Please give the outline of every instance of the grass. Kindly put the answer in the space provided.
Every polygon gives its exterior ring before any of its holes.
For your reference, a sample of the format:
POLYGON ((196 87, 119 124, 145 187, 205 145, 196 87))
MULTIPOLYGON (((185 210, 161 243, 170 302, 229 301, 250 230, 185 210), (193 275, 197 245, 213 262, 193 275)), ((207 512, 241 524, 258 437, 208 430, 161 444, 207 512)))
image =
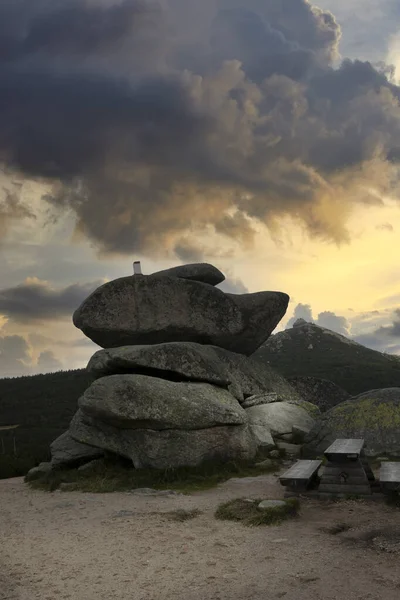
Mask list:
POLYGON ((263 500, 261 499, 251 501, 243 498, 229 501, 220 505, 214 514, 216 518, 222 520, 228 520, 240 522, 247 526, 276 525, 280 524, 283 520, 296 517, 298 514, 300 505, 298 498, 290 498, 285 500, 285 506, 280 506, 263 509, 259 509, 258 504, 263 500))
MULTIPOLYGON (((93 470, 82 472, 77 469, 61 470, 55 470, 43 475, 32 481, 27 482, 33 488, 51 492, 59 488, 62 483, 75 483, 68 489, 92 493, 108 493, 116 491, 126 491, 138 488, 171 489, 185 493, 209 489, 233 477, 241 477, 256 476, 277 471, 280 467, 279 461, 269 466, 255 466, 254 462, 228 462, 223 464, 214 462, 209 462, 197 467, 186 467, 162 470, 152 469, 134 469, 128 461, 124 462, 113 459, 108 459, 96 465, 93 470)), ((259 456, 255 462, 260 461, 259 456)))

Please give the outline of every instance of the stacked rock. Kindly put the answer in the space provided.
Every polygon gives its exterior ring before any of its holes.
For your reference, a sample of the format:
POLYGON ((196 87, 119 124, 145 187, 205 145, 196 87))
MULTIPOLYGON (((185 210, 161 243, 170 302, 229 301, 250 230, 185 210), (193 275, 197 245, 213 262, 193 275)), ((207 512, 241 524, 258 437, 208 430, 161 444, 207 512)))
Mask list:
POLYGON ((67 432, 52 444, 52 466, 90 460, 108 451, 132 460, 135 468, 165 468, 197 465, 207 460, 252 459, 260 446, 274 447, 273 436, 288 435, 294 425, 308 431, 313 425, 312 412, 292 387, 271 368, 249 357, 270 335, 286 312, 289 296, 280 292, 265 292, 238 295, 225 293, 216 286, 226 278, 219 270, 209 264, 193 264, 170 269, 149 275, 136 274, 109 282, 95 290, 74 313, 73 322, 89 338, 103 348, 94 354, 87 367, 96 379, 79 400, 79 408, 67 432), (285 418, 285 406, 290 409, 285 418))

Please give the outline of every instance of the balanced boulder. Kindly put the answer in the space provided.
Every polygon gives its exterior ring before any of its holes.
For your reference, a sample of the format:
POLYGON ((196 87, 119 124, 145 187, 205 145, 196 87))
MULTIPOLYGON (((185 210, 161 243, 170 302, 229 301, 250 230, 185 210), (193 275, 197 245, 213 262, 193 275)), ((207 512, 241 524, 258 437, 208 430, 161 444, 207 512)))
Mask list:
POLYGON ((194 430, 188 430, 172 429, 160 431, 145 429, 121 429, 87 415, 80 409, 73 419, 70 426, 70 435, 78 441, 92 444, 121 456, 131 459, 135 468, 154 468, 159 469, 176 468, 182 466, 196 466, 206 461, 215 461, 226 462, 232 460, 249 460, 255 457, 257 446, 253 434, 247 424, 236 426, 218 426, 210 428, 194 430))
POLYGON ((266 393, 275 393, 280 399, 296 402, 302 399, 282 376, 270 367, 254 359, 213 346, 209 346, 188 342, 172 342, 148 346, 126 346, 101 350, 97 351, 90 360, 87 367, 88 371, 96 377, 122 373, 142 374, 174 381, 182 381, 205 382, 227 389, 238 401, 243 402, 246 397, 266 393))
POLYGON ((156 431, 171 429, 196 430, 225 425, 240 425, 247 422, 246 412, 239 403, 227 390, 204 383, 179 383, 148 376, 126 374, 128 375, 113 375, 97 379, 83 394, 78 403, 84 413, 121 429, 150 429, 156 431))
POLYGON ((361 438, 365 440, 365 455, 372 457, 385 456, 400 457, 400 388, 384 388, 363 393, 336 406, 327 412, 321 415, 305 439, 305 444, 303 448, 303 454, 306 458, 320 456, 337 438, 361 438))
POLYGON ((152 275, 162 275, 206 283, 213 286, 217 285, 225 280, 225 277, 222 272, 212 265, 205 263, 196 263, 190 264, 182 265, 154 273, 152 275))
POLYGON ((73 314, 73 323, 89 338, 103 348, 131 345, 145 345, 177 341, 188 341, 214 345, 247 355, 252 354, 270 335, 286 312, 289 300, 288 295, 280 292, 264 292, 240 295, 227 294, 215 287, 204 283, 158 274, 146 276, 137 275, 116 279, 97 288, 73 314))

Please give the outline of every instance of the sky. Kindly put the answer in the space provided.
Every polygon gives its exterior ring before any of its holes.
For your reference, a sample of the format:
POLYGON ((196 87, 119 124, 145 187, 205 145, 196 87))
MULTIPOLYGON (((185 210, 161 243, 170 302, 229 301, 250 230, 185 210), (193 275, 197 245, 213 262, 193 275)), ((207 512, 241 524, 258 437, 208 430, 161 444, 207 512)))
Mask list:
POLYGON ((72 313, 92 290, 105 282, 132 273, 132 261, 140 260, 144 274, 188 262, 211 262, 226 274, 225 290, 237 293, 276 290, 290 294, 289 308, 277 332, 300 317, 343 334, 379 351, 400 354, 400 306, 399 261, 400 202, 399 187, 400 135, 400 6, 397 0, 321 0, 315 3, 302 0, 21 0, 0 0, 0 378, 84 367, 97 347, 72 325, 72 313))

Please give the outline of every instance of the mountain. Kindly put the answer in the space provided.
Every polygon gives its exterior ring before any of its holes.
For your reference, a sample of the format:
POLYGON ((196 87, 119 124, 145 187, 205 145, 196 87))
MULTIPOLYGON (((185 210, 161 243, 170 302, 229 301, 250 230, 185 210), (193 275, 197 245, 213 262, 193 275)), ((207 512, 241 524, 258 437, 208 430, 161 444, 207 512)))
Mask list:
POLYGON ((0 478, 22 475, 38 462, 50 459, 49 444, 68 428, 71 419, 77 409, 77 401, 93 380, 86 370, 82 369, 55 373, 7 379, 0 379, 0 478), (20 425, 16 430, 1 430, 1 426, 20 425), (16 454, 14 454, 14 438, 16 454))
POLYGON ((262 361, 268 363, 275 368, 286 378, 310 376, 330 380, 347 391, 353 396, 369 390, 390 387, 400 387, 400 357, 386 354, 367 348, 339 334, 299 318, 294 324, 292 328, 271 336, 253 355, 262 361))

